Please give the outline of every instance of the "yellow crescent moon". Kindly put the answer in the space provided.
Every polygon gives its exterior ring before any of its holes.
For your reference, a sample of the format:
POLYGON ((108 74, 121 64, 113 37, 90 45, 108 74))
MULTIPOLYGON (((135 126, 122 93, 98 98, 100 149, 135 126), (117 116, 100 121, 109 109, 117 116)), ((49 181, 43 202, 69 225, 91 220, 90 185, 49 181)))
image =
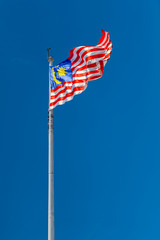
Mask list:
POLYGON ((54 68, 52 68, 53 72, 53 78, 56 83, 57 84, 61 84, 61 82, 56 79, 55 74, 54 68))

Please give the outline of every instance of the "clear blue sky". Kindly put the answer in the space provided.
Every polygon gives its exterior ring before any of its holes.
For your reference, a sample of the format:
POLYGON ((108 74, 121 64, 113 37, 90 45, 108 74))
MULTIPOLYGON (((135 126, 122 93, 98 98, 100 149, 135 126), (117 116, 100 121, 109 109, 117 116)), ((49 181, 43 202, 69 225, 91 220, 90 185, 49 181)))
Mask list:
POLYGON ((52 53, 56 64, 66 59, 71 49, 81 45, 96 45, 101 37, 101 28, 109 32, 113 47, 111 57, 104 70, 103 78, 90 83, 86 91, 69 102, 62 106, 58 106, 54 112, 55 138, 55 240, 160 240, 160 98, 160 71, 159 67, 160 45, 160 0, 141 0, 129 1, 125 0, 99 1, 92 0, 70 1, 62 1, 0 0, 0 7, 0 85, 1 118, 0 159, 0 240, 43 240, 47 239, 47 210, 48 128, 47 124, 48 112, 48 65, 46 48, 52 47, 52 53))

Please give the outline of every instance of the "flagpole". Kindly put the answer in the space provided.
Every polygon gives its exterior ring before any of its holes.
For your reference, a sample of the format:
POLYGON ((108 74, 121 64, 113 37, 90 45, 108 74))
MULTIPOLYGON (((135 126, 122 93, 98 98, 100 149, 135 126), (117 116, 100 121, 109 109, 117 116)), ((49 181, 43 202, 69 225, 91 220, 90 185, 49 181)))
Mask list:
MULTIPOLYGON (((55 236, 54 221, 54 145, 53 126, 53 108, 52 110, 48 110, 48 240, 55 240, 55 236)), ((49 48, 47 49, 48 53, 48 58, 49 66, 53 66, 53 59, 50 55, 49 57, 49 50, 50 50, 49 48)), ((49 83, 49 101, 50 99, 50 81, 49 83)), ((48 74, 50 75, 50 73, 48 74)), ((50 76, 48 77, 50 78, 50 76)))

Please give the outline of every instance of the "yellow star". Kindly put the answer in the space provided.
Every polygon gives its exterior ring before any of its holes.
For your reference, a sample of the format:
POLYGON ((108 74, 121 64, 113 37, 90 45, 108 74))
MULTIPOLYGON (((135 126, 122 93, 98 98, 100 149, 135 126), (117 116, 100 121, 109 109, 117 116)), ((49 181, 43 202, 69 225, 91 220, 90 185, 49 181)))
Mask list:
POLYGON ((65 68, 61 66, 58 70, 57 70, 60 78, 64 75, 66 74, 65 68))

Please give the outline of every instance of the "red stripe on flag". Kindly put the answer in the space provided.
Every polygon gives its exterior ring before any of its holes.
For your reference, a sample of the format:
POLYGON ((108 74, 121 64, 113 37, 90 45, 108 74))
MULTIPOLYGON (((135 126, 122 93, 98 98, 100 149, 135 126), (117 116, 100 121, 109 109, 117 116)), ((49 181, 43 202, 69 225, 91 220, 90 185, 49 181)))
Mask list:
POLYGON ((106 34, 109 34, 107 33, 102 29, 102 36, 99 41, 98 44, 98 45, 102 43, 104 41, 106 34))
MULTIPOLYGON (((54 96, 51 96, 50 99, 56 99, 58 96, 59 95, 66 92, 68 90, 72 89, 72 85, 71 87, 64 87, 66 88, 62 90, 54 96)), ((75 91, 79 91, 84 90, 84 86, 80 87, 74 87, 72 92, 71 93, 75 91)))
POLYGON ((60 97, 55 101, 51 103, 50 102, 50 107, 55 105, 58 101, 62 101, 69 97, 73 96, 76 91, 80 91, 76 89, 74 89, 71 93, 67 93, 64 97, 60 97))
POLYGON ((58 85, 55 89, 51 89, 51 92, 55 92, 59 89, 63 87, 64 87, 64 85, 68 83, 69 84, 75 85, 73 84, 78 83, 83 83, 86 81, 82 80, 74 80, 72 81, 66 81, 62 83, 64 84, 58 85))
POLYGON ((79 77, 86 76, 86 77, 91 74, 98 73, 100 72, 100 69, 98 69, 96 70, 87 72, 78 74, 79 73, 73 74, 73 77, 79 77))

